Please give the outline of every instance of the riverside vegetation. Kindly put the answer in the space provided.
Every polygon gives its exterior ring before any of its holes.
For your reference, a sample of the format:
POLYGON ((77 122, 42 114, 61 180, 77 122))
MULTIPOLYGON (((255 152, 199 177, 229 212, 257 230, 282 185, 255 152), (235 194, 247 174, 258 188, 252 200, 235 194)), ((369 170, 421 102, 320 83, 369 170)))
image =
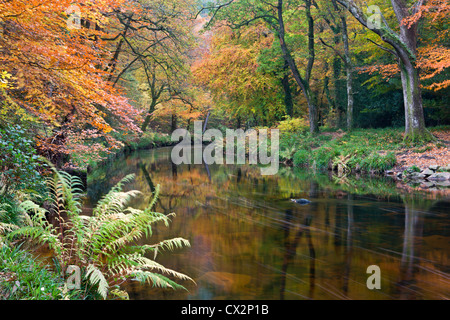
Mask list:
MULTIPOLYGON (((49 195, 42 206, 31 200, 20 201, 16 209, 16 223, 6 223, 4 218, 0 224, 3 247, 1 254, 3 263, 0 267, 0 285, 2 298, 11 299, 19 298, 40 299, 86 299, 127 298, 127 292, 120 289, 120 285, 130 280, 151 284, 156 287, 179 289, 184 287, 172 279, 193 280, 188 276, 165 267, 154 260, 159 252, 190 246, 187 240, 180 238, 164 240, 152 245, 139 245, 135 242, 144 237, 151 237, 153 224, 164 223, 167 227, 173 215, 166 215, 151 211, 158 197, 158 187, 155 192, 153 201, 145 208, 141 210, 127 207, 128 203, 139 195, 138 191, 122 191, 123 185, 134 177, 129 175, 120 182, 98 203, 91 216, 81 215, 82 186, 79 178, 54 169, 54 174, 47 179, 49 195), (44 246, 52 252, 54 265, 45 267, 39 265, 28 253, 19 251, 16 247, 19 242, 33 252, 37 246, 44 246), (77 290, 68 290, 65 271, 70 264, 81 268, 82 284, 77 290), (24 270, 31 271, 29 275, 22 277, 24 270), (149 253, 154 257, 148 258, 149 253)), ((1 218, 9 217, 8 211, 2 210, 1 218)))
MULTIPOLYGON (((433 142, 426 142, 413 144, 406 142, 400 129, 389 128, 385 129, 368 129, 360 130, 356 129, 346 133, 341 130, 324 131, 319 135, 312 136, 304 130, 292 129, 283 132, 280 139, 280 160, 289 165, 311 168, 317 170, 333 172, 340 176, 351 174, 373 174, 382 175, 386 174, 402 180, 408 181, 420 179, 428 179, 436 181, 445 181, 450 180, 450 176, 446 173, 450 171, 450 156, 448 150, 448 142, 437 139, 433 142), (429 165, 416 164, 414 160, 400 161, 398 156, 406 153, 418 154, 422 157, 430 159, 429 165), (430 157, 426 154, 433 149, 440 150, 441 158, 430 157)), ((435 133, 448 133, 449 127, 436 127, 429 130, 435 133)), ((284 128, 293 128, 283 123, 279 127, 284 128)))
MULTIPOLYGON (((206 119, 211 128, 277 128, 281 129, 280 158, 289 165, 336 172, 339 177, 354 174, 384 174, 388 171, 394 178, 432 186, 436 177, 443 179, 448 165, 448 139, 435 138, 430 133, 449 132, 449 127, 431 128, 450 124, 448 108, 450 53, 448 46, 448 19, 450 4, 442 0, 417 1, 410 8, 406 1, 390 0, 379 9, 383 17, 381 29, 369 30, 362 4, 352 0, 217 1, 215 6, 201 0, 71 1, 12 0, 0 2, 0 207, 0 241, 2 245, 0 272, 0 296, 7 299, 78 298, 113 298, 124 276, 178 288, 174 280, 145 272, 151 263, 142 257, 147 249, 115 243, 120 249, 116 257, 92 229, 104 217, 103 235, 113 242, 120 233, 126 239, 134 239, 135 234, 151 234, 138 223, 155 216, 146 208, 129 210, 119 206, 138 193, 127 194, 113 187, 111 211, 96 211, 100 215, 87 218, 81 214, 79 180, 40 161, 43 156, 57 168, 84 177, 110 157, 136 150, 171 145, 170 134, 178 128, 191 128, 194 120, 206 119), (64 268, 73 260, 82 266, 84 291, 70 293, 63 290, 64 268), (57 262, 50 268, 34 257, 36 241, 52 248, 57 262), (413 151, 425 155, 441 149, 447 154, 423 164, 406 155, 413 151), (22 267, 33 272, 26 278, 20 271, 22 267), (91 246, 85 243, 89 237, 97 239, 91 246), (132 231, 123 219, 136 224, 132 231), (131 271, 129 261, 140 269, 131 271)), ((184 280, 184 276, 153 265, 155 269, 184 280)), ((181 239, 169 247, 189 244, 181 239)))
MULTIPOLYGON (((155 254, 159 251, 184 247, 190 243, 183 239, 173 239, 150 246, 129 246, 132 242, 142 236, 151 236, 151 225, 159 221, 168 224, 171 217, 152 212, 151 208, 159 195, 155 193, 153 202, 145 210, 126 209, 127 202, 140 194, 136 191, 122 192, 122 186, 133 177, 128 177, 115 186, 97 206, 92 217, 81 216, 82 185, 79 179, 40 161, 30 142, 26 138, 26 132, 18 127, 8 132, 2 131, 4 142, 1 146, 3 156, 1 164, 3 168, 9 168, 2 176, 2 187, 0 213, 0 233, 3 246, 0 273, 0 294, 3 299, 68 299, 127 298, 127 293, 120 290, 120 284, 132 279, 162 287, 183 288, 169 277, 181 280, 192 280, 187 276, 166 268, 145 256, 145 252, 155 254), (77 291, 67 291, 64 270, 71 264, 79 265, 82 269, 83 287, 77 291), (29 253, 43 245, 47 246, 54 253, 54 261, 47 265, 29 253), (24 142, 15 148, 11 147, 16 139, 24 142), (26 277, 22 275, 23 270, 31 270, 26 277), (45 180, 41 174, 48 176, 45 180)), ((422 168, 410 163, 403 168, 398 166, 397 156, 408 148, 400 129, 376 129, 354 130, 346 133, 341 130, 324 130, 320 135, 311 135, 298 119, 289 119, 280 123, 280 160, 295 167, 306 167, 321 171, 333 171, 339 176, 365 173, 383 175, 387 172, 395 178, 430 187, 447 185, 442 180, 448 170, 445 165, 422 168)), ((131 145, 135 150, 156 147, 158 143, 169 144, 171 139, 167 136, 160 138, 155 134, 147 136, 131 145)), ((414 151, 424 154, 430 150, 430 145, 415 145, 414 151)), ((447 132, 447 127, 432 128, 431 132, 447 132)), ((444 142, 436 141, 433 147, 445 149, 444 142)))

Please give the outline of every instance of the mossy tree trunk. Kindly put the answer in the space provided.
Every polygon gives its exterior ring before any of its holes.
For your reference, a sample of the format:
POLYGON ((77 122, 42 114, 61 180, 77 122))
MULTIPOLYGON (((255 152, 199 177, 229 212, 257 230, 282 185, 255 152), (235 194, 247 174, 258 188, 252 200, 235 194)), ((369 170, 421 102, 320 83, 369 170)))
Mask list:
POLYGON ((307 102, 309 112, 310 132, 315 134, 319 132, 318 117, 318 111, 316 97, 309 84, 311 74, 315 59, 314 38, 314 22, 311 13, 311 9, 312 1, 308 0, 304 0, 306 9, 305 12, 308 22, 308 60, 304 78, 300 73, 296 63, 289 49, 285 40, 285 27, 283 13, 283 0, 278 0, 277 10, 278 16, 277 15, 278 29, 278 36, 284 57, 292 72, 294 79, 302 90, 303 93, 307 102))
POLYGON ((351 60, 349 42, 348 31, 346 17, 342 14, 340 18, 341 22, 342 35, 344 46, 344 55, 346 70, 346 77, 347 99, 347 130, 353 130, 353 111, 354 107, 353 86, 353 65, 351 60))
POLYGON ((432 139, 431 134, 426 130, 425 124, 419 76, 417 69, 408 62, 405 64, 401 62, 401 77, 404 97, 405 119, 405 139, 409 141, 428 140, 432 139))
POLYGON ((289 77, 288 73, 289 67, 287 63, 286 63, 284 67, 284 75, 281 81, 285 95, 284 96, 285 110, 287 115, 291 117, 293 117, 293 102, 292 91, 290 85, 289 77))
POLYGON ((393 54, 397 59, 401 72, 401 76, 404 99, 405 115, 405 140, 413 142, 435 140, 431 133, 426 129, 425 124, 420 84, 419 72, 415 64, 416 59, 418 35, 418 21, 411 24, 405 23, 405 20, 415 14, 420 8, 423 2, 419 0, 412 6, 408 6, 405 0, 391 0, 392 7, 396 16, 400 33, 398 34, 391 29, 387 23, 385 18, 381 15, 379 25, 373 25, 368 23, 368 19, 363 10, 351 0, 335 0, 347 9, 362 25, 371 30, 380 36, 381 40, 390 45, 393 49, 384 47, 374 42, 380 48, 393 54))

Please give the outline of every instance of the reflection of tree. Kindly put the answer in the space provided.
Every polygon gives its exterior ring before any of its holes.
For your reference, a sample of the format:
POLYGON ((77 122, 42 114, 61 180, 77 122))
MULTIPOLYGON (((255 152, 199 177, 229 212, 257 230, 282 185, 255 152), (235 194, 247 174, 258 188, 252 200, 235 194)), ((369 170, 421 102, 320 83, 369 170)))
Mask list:
POLYGON ((353 227, 354 223, 353 212, 353 195, 349 194, 348 196, 347 209, 347 219, 348 223, 347 223, 346 258, 345 268, 344 281, 343 290, 346 296, 348 293, 348 284, 350 276, 350 272, 352 259, 353 247, 353 227))
MULTIPOLYGON (((145 165, 141 162, 138 163, 140 164, 138 164, 145 179, 150 189, 152 195, 154 195, 156 190, 156 188, 145 165)), ((167 212, 168 211, 161 202, 161 196, 158 196, 157 203, 157 205, 159 205, 163 211, 163 212, 167 212)), ((153 197, 150 200, 151 203, 153 197)), ((157 209, 157 206, 154 208, 157 209)))
POLYGON ((284 231, 284 240, 285 254, 283 258, 281 273, 280 295, 280 299, 284 300, 285 296, 287 271, 288 267, 295 255, 303 233, 305 233, 310 256, 309 274, 310 280, 310 286, 309 297, 313 297, 315 282, 315 251, 312 240, 310 229, 312 218, 309 214, 305 217, 304 225, 299 226, 294 238, 291 242, 290 239, 293 213, 292 209, 285 210, 284 231))
MULTIPOLYGON (((166 213, 171 213, 179 204, 182 199, 188 197, 195 195, 197 189, 194 181, 192 177, 193 176, 191 170, 188 171, 189 180, 191 184, 190 188, 185 185, 180 186, 179 188, 176 182, 179 176, 177 167, 172 161, 171 164, 172 180, 170 184, 166 178, 165 181, 165 191, 160 191, 157 203, 162 209, 166 213)), ((150 189, 152 196, 155 191, 155 185, 148 171, 146 165, 140 161, 138 165, 145 180, 150 189)), ((158 176, 158 171, 154 173, 158 176)))
POLYGON ((171 168, 173 180, 176 180, 177 176, 177 166, 172 160, 171 163, 171 168))
POLYGON ((308 246, 310 257, 310 270, 309 274, 310 278, 310 286, 309 297, 313 298, 314 294, 315 282, 315 270, 316 256, 314 247, 312 242, 312 238, 311 234, 310 229, 312 218, 309 214, 306 219, 306 223, 304 224, 308 227, 305 230, 306 237, 308 242, 308 246))
POLYGON ((341 232, 342 234, 342 214, 341 209, 340 207, 336 207, 335 216, 335 222, 333 234, 334 234, 334 246, 336 247, 340 247, 341 245, 342 237, 341 232))
POLYGON ((147 170, 146 166, 141 162, 140 161, 139 166, 150 189, 152 193, 154 193, 156 189, 150 176, 148 171, 147 170))
POLYGON ((414 197, 405 196, 403 199, 405 207, 405 226, 403 240, 403 245, 399 279, 397 283, 397 289, 401 299, 414 299, 417 295, 418 292, 414 286, 416 282, 415 276, 417 271, 417 267, 416 263, 419 259, 418 249, 419 239, 421 239, 423 231, 423 219, 421 215, 422 210, 418 210, 418 204, 414 197))
MULTIPOLYGON (((170 258, 160 254, 159 259, 188 274, 203 279, 203 284, 181 298, 203 297, 201 290, 207 288, 212 297, 225 296, 234 298, 263 297, 284 299, 300 293, 306 298, 372 298, 379 293, 358 286, 357 270, 364 270, 378 248, 392 249, 401 236, 403 247, 401 271, 397 286, 402 297, 407 297, 413 288, 417 258, 417 237, 422 237, 421 218, 418 208, 426 208, 429 203, 421 203, 416 200, 405 199, 405 221, 392 206, 397 207, 401 191, 394 192, 391 183, 383 184, 382 180, 347 180, 347 184, 338 185, 324 175, 300 175, 294 170, 282 168, 277 176, 261 177, 259 168, 255 166, 228 165, 224 166, 210 165, 207 171, 204 165, 174 165, 170 160, 170 150, 161 149, 127 157, 114 162, 111 166, 114 171, 97 172, 96 189, 105 188, 111 179, 118 179, 126 173, 136 172, 135 182, 130 188, 143 191, 143 196, 136 200, 145 205, 150 201, 157 185, 161 186, 158 212, 175 212, 177 216, 168 228, 158 228, 157 237, 169 237, 176 234, 192 240, 192 248, 170 258), (289 198, 310 198, 314 203, 304 207, 291 204, 289 198), (360 229, 368 232, 355 232, 356 222, 360 229), (311 230, 311 217, 314 217, 314 230, 311 230), (375 197, 380 201, 380 206, 374 201, 375 197), (306 280, 298 278, 305 273, 306 280), (288 289, 297 290, 291 294, 288 289)), ((390 277, 398 272, 398 265, 390 255, 383 255, 379 257, 383 274, 390 277)), ((429 281, 442 281, 438 276, 429 281)), ((443 265, 448 257, 444 254, 443 265)), ((150 293, 145 293, 142 298, 148 297, 150 293)))

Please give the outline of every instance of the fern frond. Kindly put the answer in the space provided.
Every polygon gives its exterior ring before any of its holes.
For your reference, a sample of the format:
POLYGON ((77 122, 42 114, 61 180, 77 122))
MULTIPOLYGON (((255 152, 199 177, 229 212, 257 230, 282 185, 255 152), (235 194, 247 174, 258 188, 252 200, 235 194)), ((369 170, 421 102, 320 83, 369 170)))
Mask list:
POLYGON ((99 216, 108 215, 113 213, 122 212, 130 201, 142 193, 134 190, 133 191, 123 192, 111 192, 106 195, 96 207, 94 210, 94 216, 99 216))
POLYGON ((123 188, 123 185, 130 182, 135 178, 135 174, 130 174, 125 177, 110 190, 105 196, 101 198, 97 204, 96 208, 94 210, 94 215, 95 215, 99 212, 105 212, 107 207, 108 207, 110 202, 115 198, 117 193, 121 193, 123 188))
POLYGON ((35 203, 29 200, 28 200, 19 204, 19 210, 23 211, 22 212, 32 213, 35 215, 33 216, 45 217, 45 213, 47 213, 47 210, 41 207, 35 203))
POLYGON ((88 280, 93 286, 98 285, 97 292, 104 298, 102 299, 106 299, 108 292, 109 285, 103 274, 98 268, 91 264, 89 264, 86 270, 86 276, 85 276, 88 280))
POLYGON ((17 225, 9 223, 6 223, 0 222, 0 237, 6 235, 6 234, 18 229, 19 227, 17 225))
POLYGON ((164 240, 154 245, 145 245, 141 246, 141 249, 145 251, 153 251, 154 253, 154 259, 156 259, 157 255, 160 250, 162 251, 167 250, 172 251, 176 249, 180 249, 184 247, 190 247, 190 243, 188 240, 181 238, 176 238, 172 239, 164 240))
POLYGON ((178 284, 174 281, 165 276, 164 276, 160 274, 147 271, 139 270, 137 270, 131 275, 135 277, 132 279, 141 283, 148 283, 152 285, 153 287, 157 287, 165 289, 167 288, 176 289, 182 289, 186 290, 187 289, 183 286, 178 284))
POLYGON ((141 255, 136 255, 133 260, 134 261, 139 264, 141 270, 145 270, 148 269, 153 270, 157 270, 158 272, 172 276, 178 279, 184 280, 188 280, 194 282, 194 280, 188 276, 184 274, 165 267, 155 261, 141 255))
POLYGON ((47 178, 47 186, 51 195, 52 205, 56 211, 60 213, 65 212, 70 216, 68 217, 81 213, 81 202, 80 200, 82 196, 83 183, 79 177, 70 175, 69 173, 62 171, 58 171, 48 160, 42 160, 50 166, 54 173, 53 177, 47 178))
MULTIPOLYGON (((161 213, 152 212, 152 208, 156 203, 159 192, 159 185, 151 202, 145 210, 141 210, 127 207, 131 200, 140 195, 139 191, 122 191, 123 185, 134 179, 134 175, 128 175, 100 200, 96 207, 92 216, 81 216, 81 206, 82 184, 80 179, 63 172, 59 172, 52 167, 55 173, 47 182, 50 193, 50 204, 55 211, 60 224, 56 227, 49 223, 46 218, 48 211, 31 201, 23 201, 20 206, 20 211, 33 213, 31 219, 28 215, 28 226, 13 230, 8 235, 12 237, 25 237, 40 243, 47 243, 55 253, 55 257, 61 266, 65 266, 75 261, 86 268, 85 277, 91 285, 95 287, 101 297, 106 299, 110 289, 108 280, 119 278, 124 279, 133 277, 140 281, 151 283, 155 286, 166 288, 184 288, 170 278, 193 281, 189 276, 170 269, 144 256, 148 252, 154 253, 155 258, 159 251, 176 249, 191 246, 188 240, 177 238, 162 241, 154 245, 135 246, 131 245, 144 237, 152 235, 152 225, 163 222, 167 227, 175 214, 166 215, 161 213)), ((10 227, 0 223, 0 233, 10 227)))
POLYGON ((153 194, 153 198, 149 205, 148 207, 147 205, 147 209, 150 210, 154 207, 158 199, 160 191, 160 185, 158 184, 155 189, 154 193, 153 194))
MULTIPOLYGON (((58 236, 54 234, 47 229, 45 229, 39 226, 28 226, 12 231, 8 236, 11 238, 19 237, 20 238, 27 238, 34 242, 38 244, 42 244, 47 243, 51 249, 60 249, 61 247, 58 243, 59 241, 58 236)), ((59 251, 61 250, 56 250, 59 251)))

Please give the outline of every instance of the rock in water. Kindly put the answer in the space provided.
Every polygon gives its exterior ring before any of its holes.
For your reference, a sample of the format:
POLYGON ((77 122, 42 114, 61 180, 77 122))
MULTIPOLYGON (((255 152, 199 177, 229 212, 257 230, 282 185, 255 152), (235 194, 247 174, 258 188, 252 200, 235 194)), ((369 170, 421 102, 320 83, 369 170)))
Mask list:
POLYGON ((305 205, 305 204, 309 204, 312 202, 306 199, 291 199, 291 201, 296 202, 294 203, 305 205))

